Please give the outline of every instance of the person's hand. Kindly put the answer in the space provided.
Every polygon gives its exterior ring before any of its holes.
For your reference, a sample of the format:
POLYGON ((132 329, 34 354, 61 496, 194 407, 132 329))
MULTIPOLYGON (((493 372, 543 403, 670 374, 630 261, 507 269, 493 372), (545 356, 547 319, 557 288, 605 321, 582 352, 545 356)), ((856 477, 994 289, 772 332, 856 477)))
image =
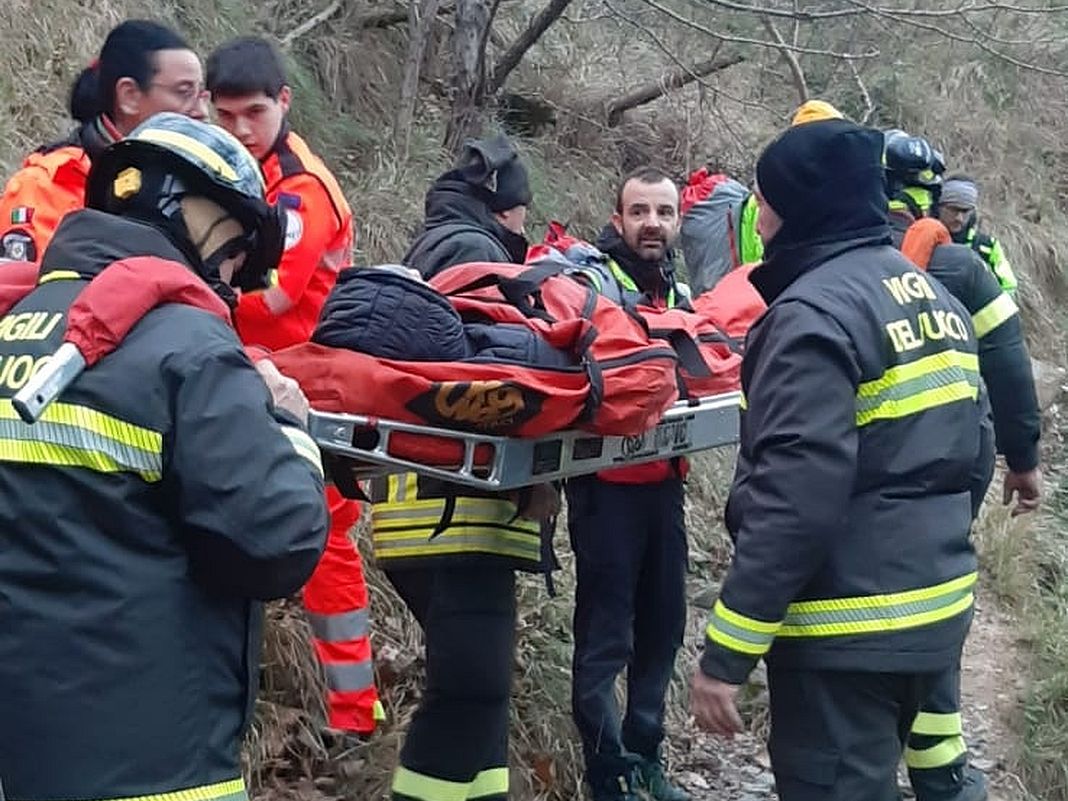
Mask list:
POLYGON ((295 416, 302 424, 306 425, 310 408, 308 400, 295 380, 281 374, 273 363, 267 359, 261 359, 254 364, 263 379, 270 393, 275 406, 295 416))
POLYGON ((1008 505, 1012 502, 1015 494, 1017 502, 1011 513, 1013 517, 1029 513, 1038 509, 1041 500, 1043 480, 1041 469, 1037 467, 1029 471, 1019 473, 1011 471, 1006 473, 1003 486, 1003 504, 1008 505))
POLYGON ((517 502, 525 500, 524 504, 518 509, 519 516, 525 519, 544 522, 558 515, 561 507, 560 493, 554 485, 549 483, 530 486, 526 499, 519 493, 517 502))
POLYGON ((744 731, 744 726, 735 702, 739 687, 708 676, 698 666, 693 677, 691 692, 691 709, 699 728, 729 738, 744 731))

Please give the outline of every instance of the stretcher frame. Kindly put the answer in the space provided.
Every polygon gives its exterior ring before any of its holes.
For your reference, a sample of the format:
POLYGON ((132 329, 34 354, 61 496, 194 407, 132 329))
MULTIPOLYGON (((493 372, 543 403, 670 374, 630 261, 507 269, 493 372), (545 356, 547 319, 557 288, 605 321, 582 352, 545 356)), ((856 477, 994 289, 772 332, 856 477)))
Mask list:
POLYGON ((655 427, 637 436, 603 436, 573 429, 537 438, 513 438, 462 432, 364 416, 311 411, 309 422, 309 432, 323 451, 339 459, 357 480, 410 471, 485 491, 503 491, 617 467, 670 458, 738 442, 740 392, 731 392, 675 404, 655 427), (397 434, 412 434, 448 440, 463 447, 463 462, 450 466, 427 465, 390 454, 390 439, 397 434), (482 464, 476 464, 476 454, 493 452, 482 464))

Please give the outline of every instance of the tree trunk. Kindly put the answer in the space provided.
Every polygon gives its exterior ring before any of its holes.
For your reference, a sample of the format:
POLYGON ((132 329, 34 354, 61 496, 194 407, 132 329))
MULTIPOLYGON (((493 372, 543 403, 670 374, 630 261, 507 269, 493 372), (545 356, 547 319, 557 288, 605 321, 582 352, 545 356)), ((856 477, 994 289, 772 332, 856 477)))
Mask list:
POLYGON ((410 147, 410 135, 418 94, 420 72, 441 0, 409 0, 408 20, 409 38, 407 57, 400 93, 399 103, 395 119, 394 140, 397 155, 400 160, 407 160, 410 147))
POLYGON ((485 51, 487 35, 496 4, 491 7, 489 0, 457 0, 455 8, 455 25, 452 39, 453 45, 453 69, 452 106, 446 134, 445 147, 452 153, 459 153, 465 140, 479 134, 485 84, 485 51))

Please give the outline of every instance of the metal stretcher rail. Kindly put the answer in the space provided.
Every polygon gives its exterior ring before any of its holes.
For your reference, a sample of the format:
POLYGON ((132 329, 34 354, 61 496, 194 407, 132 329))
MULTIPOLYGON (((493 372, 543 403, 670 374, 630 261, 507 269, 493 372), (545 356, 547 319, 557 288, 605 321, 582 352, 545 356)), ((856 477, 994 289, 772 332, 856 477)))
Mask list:
POLYGON ((735 443, 738 439, 740 393, 733 392, 675 404, 657 426, 638 436, 601 436, 574 429, 532 439, 491 436, 379 419, 367 416, 312 412, 309 421, 310 433, 323 451, 341 459, 357 479, 412 471, 486 491, 507 490, 567 477, 593 473, 604 469, 663 459, 735 443), (453 465, 431 465, 397 456, 392 444, 402 438, 411 441, 448 441, 448 446, 464 456, 453 465))

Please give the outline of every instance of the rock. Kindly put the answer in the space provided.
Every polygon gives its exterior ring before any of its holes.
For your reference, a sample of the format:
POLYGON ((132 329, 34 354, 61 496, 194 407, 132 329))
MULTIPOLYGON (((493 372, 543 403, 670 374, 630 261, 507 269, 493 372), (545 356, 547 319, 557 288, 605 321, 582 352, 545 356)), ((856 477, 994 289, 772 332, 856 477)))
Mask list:
POLYGON ((1065 397, 1068 390, 1065 386, 1068 373, 1065 369, 1051 363, 1032 358, 1032 367, 1040 408, 1044 411, 1065 397))
POLYGON ((693 772, 685 772, 679 776, 679 781, 684 785, 692 789, 705 790, 711 789, 709 782, 700 774, 693 772))

